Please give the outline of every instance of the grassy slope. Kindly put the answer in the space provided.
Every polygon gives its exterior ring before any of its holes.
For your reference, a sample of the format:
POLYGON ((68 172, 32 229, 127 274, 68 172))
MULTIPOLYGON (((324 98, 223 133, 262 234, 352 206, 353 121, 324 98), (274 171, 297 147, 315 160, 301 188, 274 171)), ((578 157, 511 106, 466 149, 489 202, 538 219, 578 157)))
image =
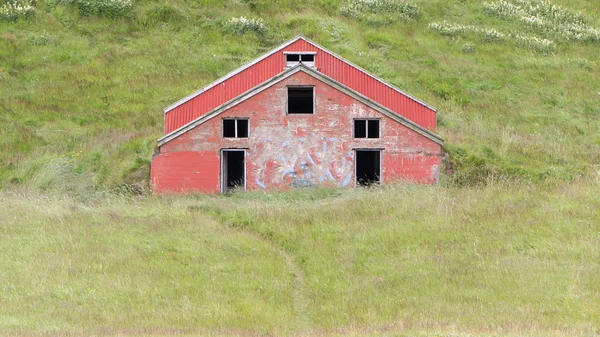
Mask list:
POLYGON ((141 198, 102 196, 83 203, 66 196, 15 192, 0 194, 0 214, 3 218, 0 263, 3 267, 0 276, 0 331, 25 333, 63 331, 133 334, 210 333, 214 334, 261 333, 320 335, 326 333, 355 334, 422 333, 433 336, 436 332, 505 335, 592 335, 600 333, 600 233, 600 200, 597 196, 600 180, 548 189, 535 185, 496 185, 483 188, 454 188, 401 186, 376 190, 311 190, 267 194, 259 192, 229 196, 199 196, 183 198, 141 198))
MULTIPOLYGON (((0 192, 0 332, 44 333, 49 331, 120 334, 232 333, 391 334, 477 333, 499 335, 598 335, 600 298, 598 166, 600 158, 598 45, 559 42, 556 52, 546 56, 505 42, 486 43, 475 37, 445 38, 427 29, 428 22, 445 20, 512 31, 524 27, 484 15, 479 1, 415 1, 424 12, 417 22, 377 26, 337 15, 338 1, 250 1, 138 1, 133 18, 116 20, 79 16, 74 8, 38 2, 35 19, 8 24, 0 21, 0 187, 8 191, 0 192), (439 129, 456 164, 454 177, 445 177, 441 187, 399 187, 374 191, 319 191, 177 198, 123 197, 93 193, 108 186, 145 182, 155 140, 161 135, 163 107, 297 34, 301 33, 439 108, 439 129), (259 14, 270 27, 265 35, 232 36, 220 24, 232 16, 259 14), (475 44, 475 52, 463 53, 465 43, 475 44), (491 183, 486 187, 456 187, 481 183, 491 183), (519 183, 493 183, 510 177, 519 183)), ((593 14, 600 9, 595 1, 554 1, 593 14)), ((598 28, 597 15, 589 20, 598 28)))
MULTIPOLYGON (((559 42, 557 52, 547 55, 533 52, 506 42, 486 43, 476 37, 446 38, 426 28, 428 23, 442 20, 485 27, 495 27, 505 32, 523 30, 524 26, 485 15, 478 1, 417 1, 424 14, 417 22, 378 26, 338 16, 338 1, 280 1, 276 7, 264 1, 215 1, 139 2, 131 19, 116 20, 79 16, 74 8, 39 2, 35 19, 9 24, 0 22, 0 186, 25 183, 41 188, 95 189, 99 186, 141 182, 147 178, 147 170, 155 142, 162 132, 162 108, 296 34, 301 33, 439 108, 439 134, 445 137, 453 160, 458 164, 458 179, 471 183, 489 175, 539 181, 568 181, 595 171, 600 160, 600 124, 597 104, 600 85, 600 67, 597 56, 598 45, 559 42), (266 19, 268 30, 264 35, 233 36, 222 29, 222 22, 235 15, 260 15, 266 19), (476 53, 463 53, 464 43, 475 44, 476 53)), ((593 13, 599 9, 594 1, 561 1, 572 9, 593 13)), ((595 27, 599 27, 598 16, 588 18, 595 27)))

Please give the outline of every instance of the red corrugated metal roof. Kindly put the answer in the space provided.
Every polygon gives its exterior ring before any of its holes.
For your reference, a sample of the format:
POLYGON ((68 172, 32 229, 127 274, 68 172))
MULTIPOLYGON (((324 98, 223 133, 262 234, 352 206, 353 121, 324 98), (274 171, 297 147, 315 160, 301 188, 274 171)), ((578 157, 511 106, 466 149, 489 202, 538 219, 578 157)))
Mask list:
POLYGON ((165 109, 165 136, 174 131, 197 119, 212 110, 279 74, 285 70, 285 57, 284 52, 304 51, 317 53, 315 60, 315 66, 318 71, 344 85, 426 129, 433 129, 436 125, 436 110, 432 107, 388 84, 359 67, 305 38, 298 36, 264 55, 228 74, 207 86, 189 95, 175 103, 165 109))

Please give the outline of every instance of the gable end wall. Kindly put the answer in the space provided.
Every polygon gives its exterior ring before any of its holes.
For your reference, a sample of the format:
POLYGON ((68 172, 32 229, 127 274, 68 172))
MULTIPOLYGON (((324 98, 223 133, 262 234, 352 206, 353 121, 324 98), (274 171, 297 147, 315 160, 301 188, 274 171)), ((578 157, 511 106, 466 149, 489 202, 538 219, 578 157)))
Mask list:
POLYGON ((161 146, 159 155, 154 158, 152 168, 152 183, 155 192, 180 192, 185 191, 220 192, 220 154, 222 149, 238 148, 246 150, 247 189, 280 188, 309 185, 354 186, 354 149, 367 148, 382 149, 382 179, 384 183, 405 180, 427 183, 436 183, 439 174, 442 154, 440 145, 334 88, 303 72, 299 72, 161 146), (316 89, 316 110, 314 115, 289 115, 285 114, 286 100, 286 88, 290 85, 314 85, 316 89), (233 139, 222 138, 222 118, 250 118, 250 138, 233 139), (380 120, 381 139, 353 139, 353 118, 376 118, 380 120))

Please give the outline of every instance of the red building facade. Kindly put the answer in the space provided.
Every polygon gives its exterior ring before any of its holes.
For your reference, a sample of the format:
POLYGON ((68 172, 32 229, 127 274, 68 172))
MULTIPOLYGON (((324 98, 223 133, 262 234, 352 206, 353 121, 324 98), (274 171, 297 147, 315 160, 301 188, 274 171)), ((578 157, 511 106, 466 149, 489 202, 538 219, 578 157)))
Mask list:
POLYGON ((428 105, 389 85, 303 37, 297 37, 260 58, 216 81, 165 109, 165 136, 158 141, 159 150, 153 159, 151 173, 152 186, 155 192, 224 192, 233 188, 260 189, 323 185, 348 186, 409 180, 429 184, 436 183, 440 172, 443 140, 431 131, 436 125, 436 111, 428 105))

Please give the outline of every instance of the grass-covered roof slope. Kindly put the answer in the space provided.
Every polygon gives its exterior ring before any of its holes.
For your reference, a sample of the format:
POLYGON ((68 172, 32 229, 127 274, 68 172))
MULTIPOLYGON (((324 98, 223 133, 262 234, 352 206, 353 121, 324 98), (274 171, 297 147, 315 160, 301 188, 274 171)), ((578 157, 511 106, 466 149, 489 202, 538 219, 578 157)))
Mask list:
POLYGON ((446 141, 446 149, 455 165, 451 183, 466 185, 480 184, 492 179, 540 182, 567 182, 597 172, 600 159, 600 61, 600 4, 591 0, 541 2, 537 0, 459 1, 329 0, 292 1, 242 0, 216 1, 209 0, 155 1, 112 0, 1 0, 0 15, 0 187, 24 184, 43 189, 95 190, 107 186, 146 182, 153 149, 163 130, 163 108, 297 34, 304 35, 389 82, 438 107, 438 132, 446 141))

